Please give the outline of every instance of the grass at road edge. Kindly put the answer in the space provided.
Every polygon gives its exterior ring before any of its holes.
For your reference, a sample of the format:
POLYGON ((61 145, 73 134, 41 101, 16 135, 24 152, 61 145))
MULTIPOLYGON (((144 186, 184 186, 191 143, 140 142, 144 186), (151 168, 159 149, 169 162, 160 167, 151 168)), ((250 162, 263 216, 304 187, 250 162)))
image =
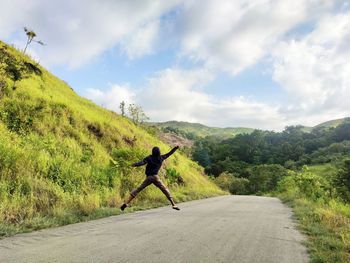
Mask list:
POLYGON ((323 262, 332 263, 341 263, 350 262, 350 209, 349 205, 342 204, 333 200, 326 204, 322 203, 316 203, 303 198, 294 198, 281 194, 278 196, 281 200, 292 208, 298 220, 300 230, 307 236, 306 246, 307 245, 311 263, 319 263, 323 262))

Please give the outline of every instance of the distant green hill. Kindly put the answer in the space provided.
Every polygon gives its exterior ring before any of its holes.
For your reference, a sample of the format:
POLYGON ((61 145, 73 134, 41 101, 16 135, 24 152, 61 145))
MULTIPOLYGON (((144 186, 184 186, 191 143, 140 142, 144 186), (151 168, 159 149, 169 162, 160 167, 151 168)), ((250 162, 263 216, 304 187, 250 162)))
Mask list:
MULTIPOLYGON (((149 125, 155 126, 159 128, 165 132, 172 132, 177 134, 185 138, 190 139, 194 139, 197 137, 202 138, 208 136, 214 136, 222 138, 226 138, 245 133, 250 133, 255 130, 252 128, 238 127, 234 128, 230 127, 225 128, 211 127, 198 123, 194 123, 179 121, 169 121, 165 122, 157 122, 149 123, 149 125)), ((313 127, 299 125, 300 130, 304 132, 310 132, 314 129, 319 128, 333 128, 341 124, 346 123, 350 123, 350 117, 345 118, 332 120, 319 124, 313 127)))
POLYGON ((350 117, 346 117, 346 118, 337 119, 324 122, 312 127, 304 126, 299 126, 301 131, 306 132, 311 132, 315 129, 317 129, 324 128, 322 129, 334 128, 338 126, 339 125, 346 123, 350 123, 350 117))
POLYGON ((227 128, 209 127, 202 124, 177 121, 167 121, 169 122, 150 123, 166 131, 171 131, 183 133, 187 137, 191 137, 191 135, 199 137, 211 136, 215 136, 223 138, 235 136, 235 135, 245 133, 250 133, 255 129, 251 128, 245 128, 241 127, 233 128, 227 128))
POLYGON ((333 120, 328 121, 317 125, 312 128, 334 128, 344 123, 350 123, 350 117, 345 117, 347 118, 344 118, 333 120))
MULTIPOLYGON (((158 145, 164 153, 171 148, 143 128, 134 124, 128 119, 98 106, 90 101, 79 96, 63 81, 54 76, 27 56, 0 41, 0 221, 0 236, 26 229, 35 229, 47 226, 69 223, 105 214, 116 213, 120 210, 107 210, 113 207, 118 207, 131 189, 140 184, 144 177, 143 168, 130 168, 130 164, 149 154, 152 146, 158 145)), ((177 151, 166 163, 160 175, 168 185, 177 201, 195 199, 224 193, 204 175, 203 168, 177 151), (178 180, 180 175, 184 181, 178 180)), ((158 189, 150 187, 137 198, 135 205, 139 207, 153 206, 167 201, 158 189)))

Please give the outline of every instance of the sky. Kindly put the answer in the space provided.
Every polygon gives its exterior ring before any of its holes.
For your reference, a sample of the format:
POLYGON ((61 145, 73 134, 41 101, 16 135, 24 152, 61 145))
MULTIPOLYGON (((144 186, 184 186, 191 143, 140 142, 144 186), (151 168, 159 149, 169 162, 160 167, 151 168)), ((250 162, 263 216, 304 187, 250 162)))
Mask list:
POLYGON ((287 125, 298 125, 313 126, 325 121, 350 116, 350 1, 346 0, 150 0, 51 0, 0 0, 0 39, 21 49, 25 46, 26 36, 22 27, 27 27, 35 31, 38 39, 44 42, 45 47, 32 42, 27 52, 57 76, 64 80, 79 94, 106 108, 119 112, 120 102, 135 103, 141 106, 152 122, 173 120, 195 122, 217 127, 248 127, 280 131, 287 125))

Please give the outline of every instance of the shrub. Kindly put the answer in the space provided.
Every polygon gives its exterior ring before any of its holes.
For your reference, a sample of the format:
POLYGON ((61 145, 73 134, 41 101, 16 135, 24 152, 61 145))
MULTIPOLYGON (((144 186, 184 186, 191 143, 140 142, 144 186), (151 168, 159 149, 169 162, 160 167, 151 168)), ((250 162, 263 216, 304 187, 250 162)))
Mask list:
POLYGON ((231 187, 230 185, 229 191, 233 194, 248 194, 249 192, 249 185, 250 181, 249 180, 245 178, 241 178, 233 177, 232 180, 231 187))
POLYGON ((174 168, 166 168, 166 177, 169 185, 173 185, 175 184, 180 185, 184 185, 184 181, 179 172, 174 168))
POLYGON ((214 178, 214 182, 220 187, 224 190, 228 191, 233 194, 247 194, 248 190, 249 180, 245 178, 238 178, 236 177, 232 174, 225 172, 221 174, 218 177, 214 178))
POLYGON ((248 169, 249 177, 248 175, 250 192, 255 193, 259 192, 264 193, 271 191, 275 189, 279 181, 284 177, 288 175, 288 173, 286 169, 280 165, 276 164, 269 165, 266 164, 262 165, 258 165, 248 169))
POLYGON ((304 166, 301 172, 290 172, 288 176, 283 178, 278 184, 278 191, 287 193, 291 193, 295 196, 304 197, 314 201, 321 200, 329 200, 333 189, 329 181, 323 177, 317 174, 310 172, 306 166, 304 166))

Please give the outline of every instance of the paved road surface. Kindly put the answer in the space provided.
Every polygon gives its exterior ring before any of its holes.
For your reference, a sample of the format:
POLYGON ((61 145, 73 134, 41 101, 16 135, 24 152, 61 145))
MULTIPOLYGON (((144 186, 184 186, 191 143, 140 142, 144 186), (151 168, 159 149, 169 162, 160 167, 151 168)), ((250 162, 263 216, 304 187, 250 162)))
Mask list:
POLYGON ((0 262, 133 262, 201 262, 274 263, 309 262, 306 248, 302 245, 303 237, 295 228, 292 211, 275 198, 248 196, 222 196, 214 198, 189 202, 180 204, 181 211, 172 210, 170 206, 82 223, 25 234, 20 234, 0 241, 0 262))

